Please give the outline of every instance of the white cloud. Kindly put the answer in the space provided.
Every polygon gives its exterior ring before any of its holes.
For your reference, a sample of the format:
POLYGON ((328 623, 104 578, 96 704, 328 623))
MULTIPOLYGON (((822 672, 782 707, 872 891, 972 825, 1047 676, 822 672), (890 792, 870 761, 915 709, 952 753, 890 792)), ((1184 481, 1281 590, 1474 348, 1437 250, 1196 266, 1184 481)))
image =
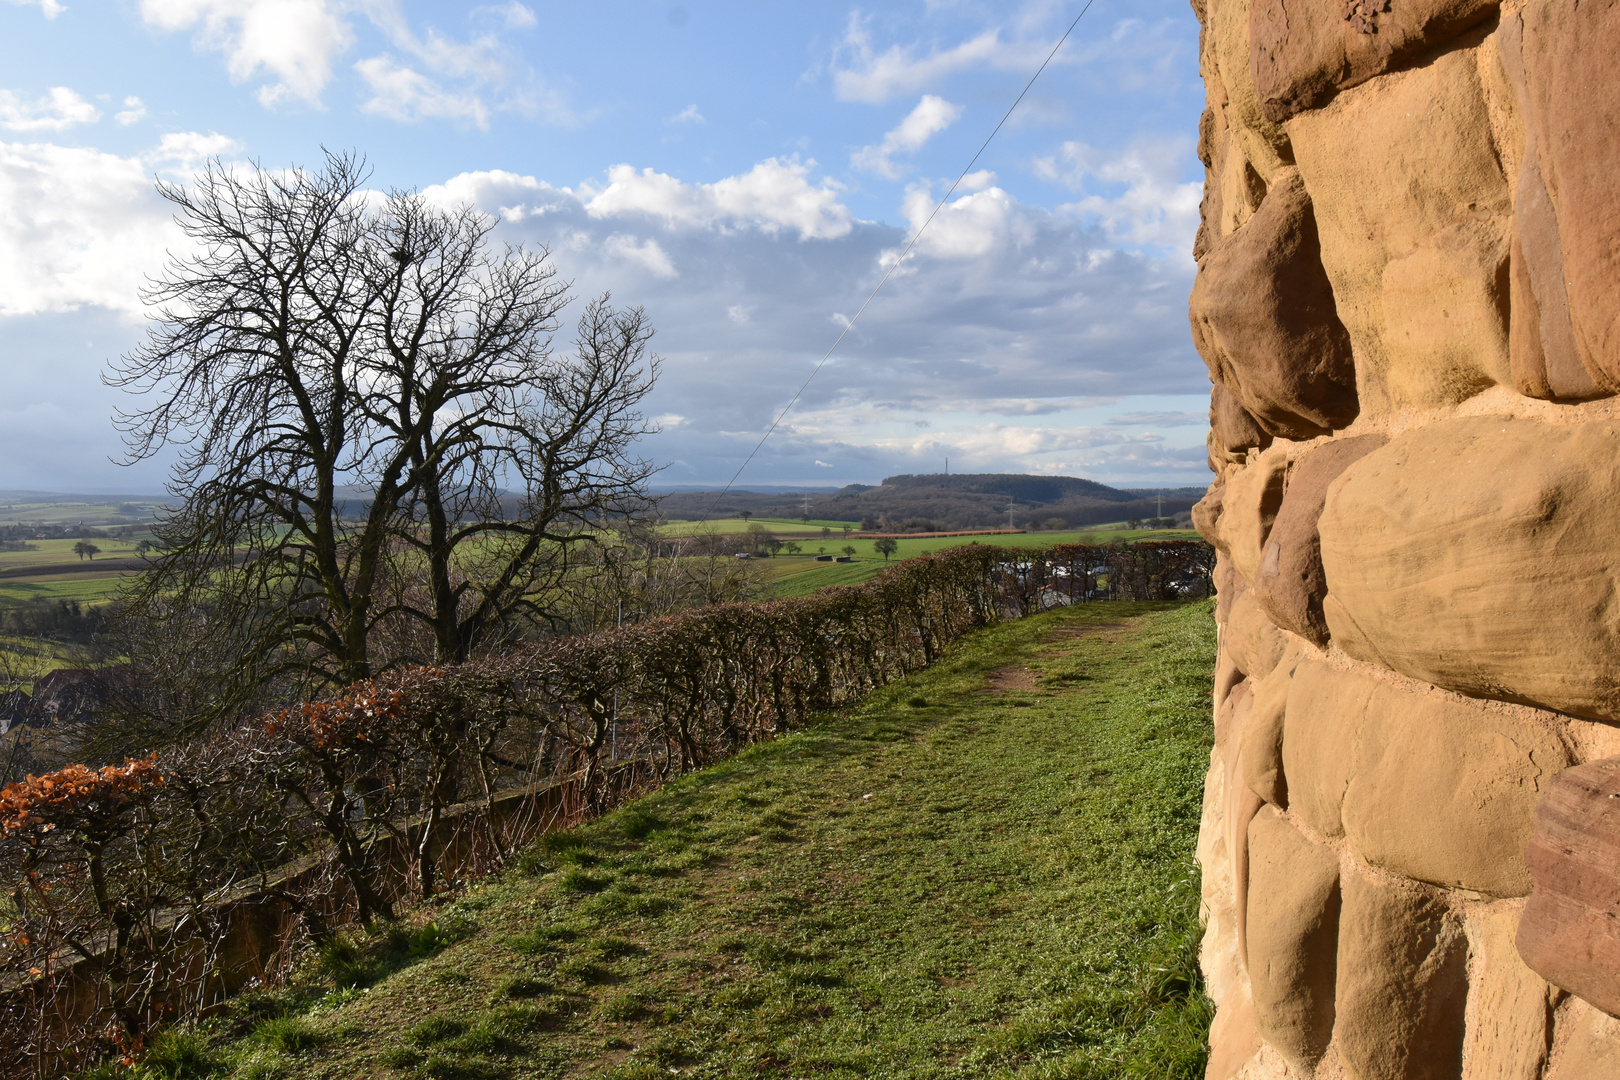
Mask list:
POLYGON ((834 467, 833 463, 816 459, 813 463, 815 467, 826 468, 832 468, 834 467))
POLYGON ((387 56, 378 56, 358 62, 355 67, 367 84, 373 96, 361 106, 363 111, 403 122, 410 122, 425 118, 445 119, 472 124, 487 130, 489 110, 476 93, 446 91, 440 84, 387 56))
POLYGON ((125 157, 94 150, 39 143, 0 143, 0 317, 71 311, 96 306, 130 319, 145 312, 138 293, 147 276, 162 269, 168 251, 184 243, 169 205, 157 196, 151 176, 156 169, 181 179, 189 178, 205 158, 238 154, 241 144, 216 133, 166 133, 155 147, 141 154, 125 157))
POLYGON ((333 60, 353 43, 353 31, 335 4, 326 0, 141 0, 141 11, 146 23, 171 32, 196 28, 195 45, 225 55, 227 70, 234 81, 245 82, 266 73, 273 81, 262 84, 257 94, 262 104, 271 107, 292 99, 314 107, 331 77, 333 60))
POLYGON ((441 184, 428 186, 421 194, 430 201, 441 206, 475 205, 512 223, 562 210, 580 208, 580 199, 567 187, 558 188, 532 177, 501 170, 462 172, 441 184))
MULTIPOLYGON (((430 118, 472 123, 486 129, 491 110, 510 111, 566 126, 579 120, 561 95, 542 86, 527 65, 494 34, 490 32, 459 41, 431 27, 418 34, 396 0, 362 0, 367 16, 397 52, 410 62, 383 54, 360 61, 355 67, 366 80, 373 97, 364 104, 365 111, 402 121, 430 118)), ((518 3, 497 10, 507 29, 524 29, 537 23, 534 12, 518 3)))
POLYGON ((146 162, 140 157, 121 157, 92 150, 42 144, 0 143, 0 316, 32 315, 98 305, 132 317, 142 310, 137 291, 144 275, 162 267, 166 248, 179 238, 169 213, 153 189, 146 162))
POLYGON ((874 441, 874 445, 923 453, 946 446, 965 463, 1005 461, 1045 454, 1067 452, 1128 444, 1164 442, 1163 437, 1155 433, 1126 434, 1110 428, 1076 427, 1053 428, 992 423, 961 426, 943 434, 907 439, 882 439, 874 441))
MULTIPOLYGON (((924 254, 943 259, 971 259, 981 257, 998 247, 1023 244, 1033 238, 1033 230, 1023 218, 1017 203, 1005 190, 991 184, 980 190, 954 198, 935 215, 913 250, 914 254, 924 254)), ((913 234, 927 221, 936 204, 930 184, 909 185, 900 208, 910 223, 913 234)), ((885 261, 897 256, 899 249, 884 253, 885 261)))
POLYGON ((743 175, 728 177, 711 184, 688 184, 649 168, 639 171, 624 163, 608 169, 608 185, 603 189, 583 188, 589 213, 598 218, 638 213, 658 218, 669 224, 690 227, 751 226, 772 234, 782 228, 796 229, 801 240, 840 238, 851 231, 851 215, 829 181, 815 186, 807 179, 812 163, 770 158, 743 175))
POLYGON ((880 145, 863 147, 852 156, 851 163, 853 167, 870 171, 889 179, 898 179, 903 173, 891 160, 896 153, 912 154, 922 148, 932 136, 946 129, 960 117, 962 111, 960 107, 932 94, 923 96, 916 107, 893 129, 887 133, 880 145))
POLYGON ((753 308, 745 305, 729 305, 726 310, 728 319, 735 324, 740 326, 748 324, 751 320, 753 308))
POLYGON ((706 123, 705 117, 701 114, 696 104, 691 104, 667 119, 669 123, 706 123))
POLYGON ((47 19, 53 19, 68 9, 56 0, 7 0, 14 5, 25 6, 38 6, 47 19))
POLYGON ((68 87, 53 87, 42 97, 29 99, 14 91, 0 90, 0 127, 17 132, 62 131, 79 124, 94 123, 102 117, 100 110, 68 87))
POLYGON ((129 126, 139 122, 147 116, 147 109, 142 99, 136 96, 127 96, 124 100, 124 109, 115 114, 115 119, 121 126, 129 126))
POLYGON ((952 48, 941 50, 936 47, 920 57, 915 46, 894 45, 880 53, 874 49, 867 26, 857 13, 851 16, 832 66, 834 92, 840 100, 880 104, 900 95, 926 89, 959 72, 979 68, 1032 71, 1051 48, 1051 42, 1002 42, 999 28, 990 29, 952 48))
POLYGON ((474 8, 472 14, 480 16, 491 16, 500 21, 505 29, 529 29, 538 25, 538 20, 533 10, 515 1, 501 6, 486 6, 474 8))
POLYGON ((1101 226, 1113 241, 1134 245, 1151 245, 1189 251, 1198 225, 1202 181, 1180 179, 1191 167, 1193 148, 1189 138, 1138 138, 1122 151, 1105 152, 1079 142, 1065 142, 1056 156, 1035 160, 1036 174, 1080 192, 1096 186, 1113 187, 1116 191, 1091 193, 1062 209, 1101 226))
POLYGON ((162 134, 158 147, 142 156, 145 163, 167 167, 168 171, 178 173, 187 179, 210 158, 228 158, 241 152, 245 148, 233 138, 216 133, 180 132, 162 134))
POLYGON ((649 238, 638 244, 633 236, 622 234, 612 234, 603 241, 603 249, 610 257, 632 265, 638 266, 657 277, 672 280, 680 275, 663 248, 654 240, 649 238))
MULTIPOLYGON (((230 77, 240 82, 264 78, 257 95, 268 108, 294 100, 318 108, 337 59, 358 41, 353 17, 359 14, 380 34, 388 49, 354 64, 370 95, 362 104, 363 111, 404 122, 434 118, 486 128, 491 110, 509 110, 564 124, 577 121, 560 96, 545 89, 493 32, 458 40, 435 29, 415 30, 397 0, 141 0, 141 12, 147 24, 169 31, 194 30, 197 47, 223 54, 230 77)), ((474 14, 495 16, 503 30, 522 30, 537 24, 535 12, 520 3, 475 9, 474 14)))

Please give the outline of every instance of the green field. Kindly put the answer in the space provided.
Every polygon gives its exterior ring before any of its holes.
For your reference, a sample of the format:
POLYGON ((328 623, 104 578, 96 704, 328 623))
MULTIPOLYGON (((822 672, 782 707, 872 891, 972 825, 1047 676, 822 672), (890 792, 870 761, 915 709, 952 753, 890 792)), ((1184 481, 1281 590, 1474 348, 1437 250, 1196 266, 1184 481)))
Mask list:
POLYGON ((142 526, 150 522, 154 511, 165 505, 161 500, 149 497, 135 497, 125 502, 91 502, 70 500, 58 501, 47 498, 31 498, 15 492, 0 494, 0 525, 28 524, 82 524, 95 527, 128 525, 142 526))
MULTIPOLYGON (((83 603, 102 603, 111 598, 130 571, 98 567, 96 563, 135 555, 135 542, 93 540, 103 551, 93 560, 81 560, 71 551, 76 540, 31 540, 36 550, 0 553, 0 571, 33 566, 77 566, 75 572, 0 578, 0 608, 37 598, 74 600, 83 603)), ((762 563, 762 571, 775 596, 802 595, 824 586, 860 583, 881 571, 885 563, 870 540, 846 540, 840 531, 825 539, 819 536, 820 523, 814 523, 814 535, 797 540, 805 550, 799 555, 780 554, 762 563), (846 545, 857 548, 856 563, 830 564, 814 561, 815 553, 840 554, 846 545)), ((1082 531, 1025 533, 976 537, 900 538, 895 559, 909 558, 971 543, 982 543, 1013 547, 1046 547, 1061 544, 1103 544, 1160 539, 1196 539, 1197 533, 1184 530, 1130 530, 1112 528, 1082 531)), ((691 536, 704 526, 735 527, 732 531, 743 532, 743 521, 678 522, 666 528, 686 528, 691 536)), ((786 527, 803 523, 762 519, 779 537, 790 538, 786 527)))
POLYGON ((34 550, 0 551, 0 571, 15 571, 35 567, 48 568, 75 566, 74 572, 0 577, 0 607, 14 606, 30 599, 64 599, 87 603, 103 603, 112 597, 129 571, 112 566, 109 561, 126 559, 136 554, 134 541, 127 542, 109 539, 97 539, 89 541, 102 550, 96 557, 84 561, 71 550, 78 541, 70 539, 28 541, 34 550))
POLYGON ((403 923, 332 945, 292 988, 253 995, 194 1034, 158 1039, 152 1077, 429 1078, 878 1077, 899 1080, 984 1077, 1191 1080, 1202 1075, 1210 1010, 1197 969, 1199 888, 1194 848, 1210 742, 1208 712, 1214 633, 1209 604, 1117 604, 1064 609, 971 635, 937 666, 874 694, 862 707, 688 777, 590 825, 551 837, 502 876, 403 923))

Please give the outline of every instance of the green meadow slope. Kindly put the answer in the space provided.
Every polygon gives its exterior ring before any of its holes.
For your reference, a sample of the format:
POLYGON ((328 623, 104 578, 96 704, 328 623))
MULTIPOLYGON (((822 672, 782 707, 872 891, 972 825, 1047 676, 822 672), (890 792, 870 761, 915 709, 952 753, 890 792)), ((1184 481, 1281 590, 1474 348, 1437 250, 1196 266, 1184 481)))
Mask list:
POLYGON ((1114 604, 1068 608, 974 634, 936 667, 877 693, 860 708, 681 780, 603 819, 552 837, 504 874, 398 927, 332 947, 294 988, 250 997, 195 1036, 159 1039, 151 1074, 305 1078, 656 1077, 1132 1077, 1189 1080, 1201 1076, 1210 1010, 1196 974, 1198 883, 1193 851, 1210 740, 1209 697, 1214 632, 1208 604, 1114 604))

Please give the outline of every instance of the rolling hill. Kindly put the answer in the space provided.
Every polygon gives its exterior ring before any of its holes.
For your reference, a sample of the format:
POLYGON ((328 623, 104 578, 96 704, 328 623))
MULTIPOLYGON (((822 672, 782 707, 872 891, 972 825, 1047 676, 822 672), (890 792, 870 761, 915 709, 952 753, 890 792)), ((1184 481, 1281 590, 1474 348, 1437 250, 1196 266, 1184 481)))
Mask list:
POLYGON ((946 529, 1005 526, 1010 512, 1017 527, 1075 527, 1160 515, 1172 517, 1187 511, 1205 493, 1199 488, 1120 489, 1082 478, 1011 474, 905 474, 885 478, 880 485, 850 485, 836 491, 788 492, 731 491, 717 500, 717 492, 685 491, 662 495, 659 508, 671 520, 696 520, 737 516, 744 512, 761 516, 798 517, 804 514, 807 497, 811 517, 869 522, 868 527, 902 527, 908 522, 927 522, 946 529))

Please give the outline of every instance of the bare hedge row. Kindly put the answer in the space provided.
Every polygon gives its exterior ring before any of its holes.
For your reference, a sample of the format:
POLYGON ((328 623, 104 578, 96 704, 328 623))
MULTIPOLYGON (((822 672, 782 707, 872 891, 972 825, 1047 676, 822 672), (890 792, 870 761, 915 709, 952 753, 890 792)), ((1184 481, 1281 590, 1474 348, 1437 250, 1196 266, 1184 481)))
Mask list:
MULTIPOLYGON (((307 703, 139 760, 97 769, 77 766, 7 787, 0 795, 0 876, 5 892, 0 957, 7 985, 0 1054, 45 1063, 136 1045, 155 1024, 198 1014, 252 978, 274 979, 280 971, 232 946, 245 896, 300 913, 299 938, 319 942, 343 919, 392 918, 397 904, 435 892, 439 819, 467 800, 489 802, 497 792, 559 784, 568 793, 564 816, 578 819, 671 776, 706 765, 932 663, 958 638, 976 628, 1059 604, 1098 598, 1164 599, 1207 594, 1214 553, 1198 541, 1035 551, 972 545, 896 564, 865 584, 788 600, 711 606, 610 632, 552 639, 454 668, 410 668, 355 685, 330 700, 307 703)), ((492 832, 486 863, 511 854, 492 832)))

